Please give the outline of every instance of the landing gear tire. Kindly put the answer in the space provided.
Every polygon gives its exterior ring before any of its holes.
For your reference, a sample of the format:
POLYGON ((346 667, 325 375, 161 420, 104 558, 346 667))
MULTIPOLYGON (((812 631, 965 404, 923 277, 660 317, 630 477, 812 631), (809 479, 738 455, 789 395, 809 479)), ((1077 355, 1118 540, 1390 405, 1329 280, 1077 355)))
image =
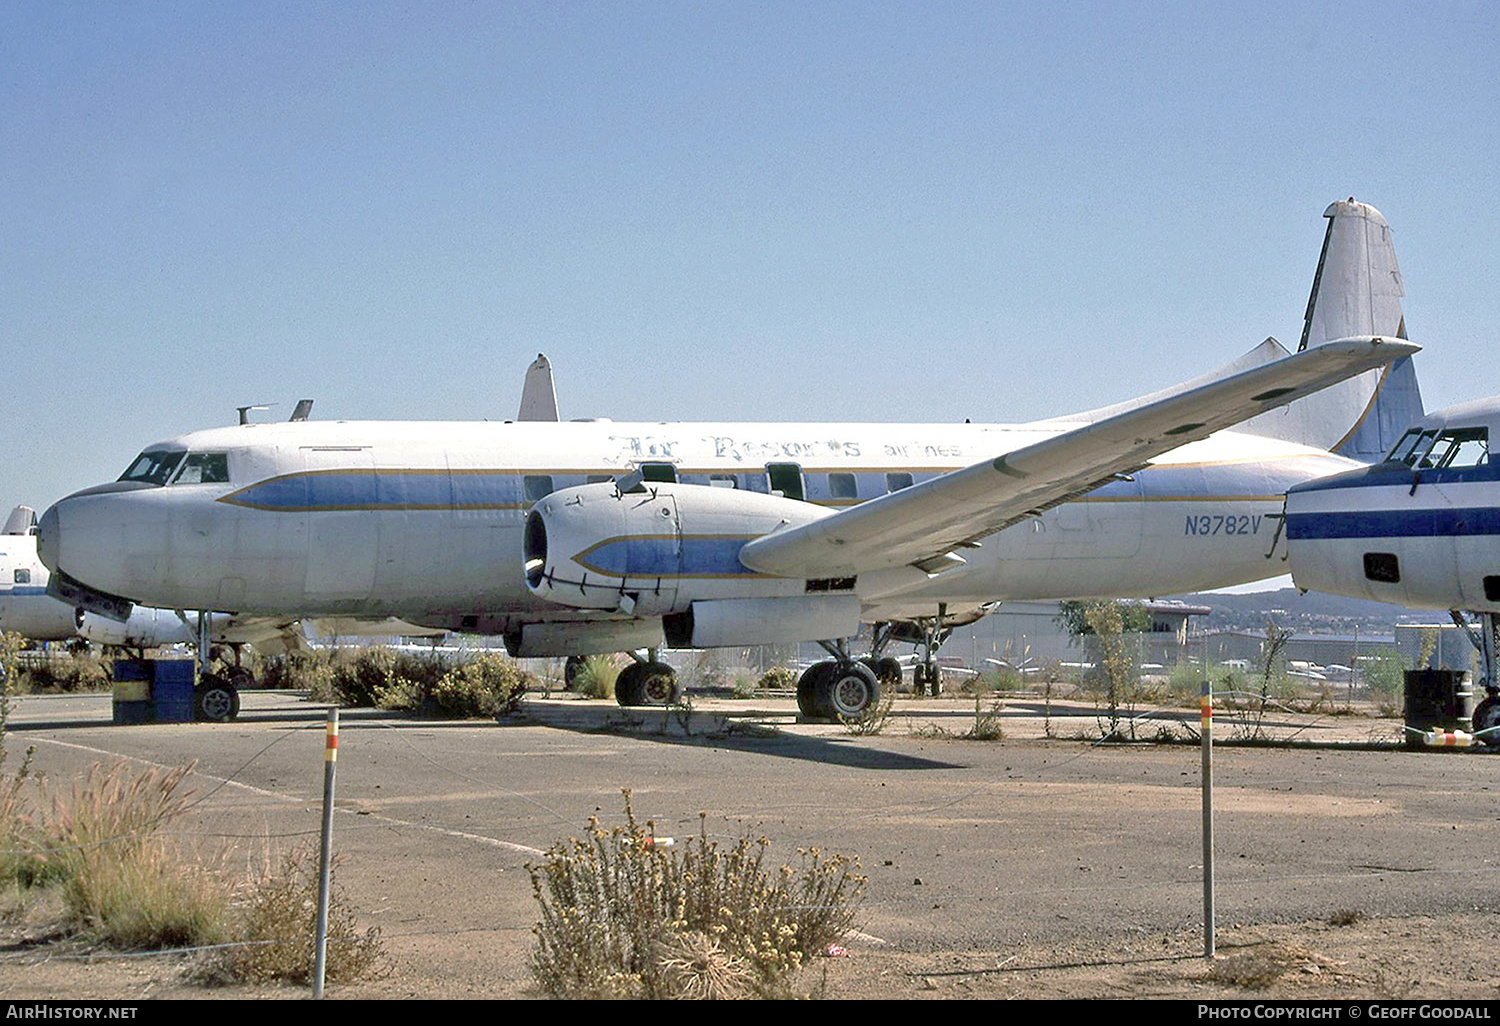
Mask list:
POLYGON ((200 720, 223 723, 232 721, 237 717, 240 710, 240 697, 238 691, 231 683, 213 675, 204 675, 194 693, 194 705, 196 717, 200 720))
POLYGON ((806 718, 826 719, 833 716, 831 709, 823 707, 820 703, 823 677, 836 672, 838 667, 836 662, 830 660, 817 663, 805 670, 798 682, 797 692, 799 712, 806 718))
MULTIPOLYGON (((1472 726, 1475 733, 1492 728, 1500 728, 1500 697, 1492 693, 1476 706, 1472 718, 1472 726)), ((1490 733, 1481 735, 1479 740, 1489 748, 1500 749, 1500 729, 1495 729, 1490 733)))
POLYGON ((657 662, 647 663, 635 662, 620 671, 615 684, 615 693, 618 704, 622 706, 665 706, 681 701, 682 689, 676 677, 675 670, 666 664, 657 662))
POLYGON ((933 698, 941 695, 942 689, 940 671, 935 665, 931 666, 919 663, 913 667, 913 686, 915 693, 921 695, 930 693, 933 698))
POLYGON ((879 700, 879 684, 874 672, 862 663, 852 663, 845 665, 833 664, 833 672, 824 674, 819 678, 816 697, 819 708, 827 710, 826 715, 844 719, 857 719, 876 706, 879 700))
POLYGON ((892 657, 883 657, 878 659, 872 658, 865 658, 858 661, 870 668, 874 673, 882 689, 899 690, 903 682, 903 671, 900 661, 892 657))
POLYGON ((573 691, 577 677, 584 665, 584 660, 577 656, 568 656, 565 662, 563 677, 566 690, 573 691))

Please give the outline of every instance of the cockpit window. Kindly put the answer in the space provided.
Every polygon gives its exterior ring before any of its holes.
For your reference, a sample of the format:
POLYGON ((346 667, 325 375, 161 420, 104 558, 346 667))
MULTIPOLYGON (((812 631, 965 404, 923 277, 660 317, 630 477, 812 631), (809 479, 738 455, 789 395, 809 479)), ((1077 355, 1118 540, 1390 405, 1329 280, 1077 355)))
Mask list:
POLYGON ((1436 430, 1421 431, 1412 428, 1401 438, 1386 459, 1386 463, 1402 463, 1409 467, 1416 465, 1418 460, 1425 456, 1437 434, 1436 430))
POLYGON ((227 455, 223 453, 191 453, 185 458, 181 470, 173 482, 175 484, 225 483, 229 482, 227 455))
POLYGON ((1444 430, 1440 433, 1423 465, 1438 468, 1465 468, 1479 466, 1488 462, 1487 427, 1444 430))
POLYGON ((185 450, 160 450, 143 452, 119 479, 121 481, 137 481, 157 485, 165 485, 186 454, 185 450))

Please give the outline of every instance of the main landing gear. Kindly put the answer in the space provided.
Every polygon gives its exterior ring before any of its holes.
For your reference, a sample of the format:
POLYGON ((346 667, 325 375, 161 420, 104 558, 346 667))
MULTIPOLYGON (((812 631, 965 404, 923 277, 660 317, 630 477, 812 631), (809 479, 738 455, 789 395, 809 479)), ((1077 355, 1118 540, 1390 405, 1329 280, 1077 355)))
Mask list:
POLYGON ((657 660, 655 650, 651 650, 645 657, 635 652, 630 653, 634 661, 620 671, 615 682, 615 695, 620 706, 666 706, 681 702, 683 688, 677 678, 675 668, 657 660))
POLYGON ((1482 677, 1480 682, 1486 694, 1474 709, 1472 720, 1473 731, 1480 741, 1492 749, 1500 749, 1500 664, 1500 627, 1494 613, 1481 613, 1479 630, 1475 630, 1460 610, 1454 610, 1450 614, 1457 625, 1464 629, 1479 652, 1482 677))
MULTIPOLYGON (((881 681, 876 670, 884 660, 852 660, 840 643, 819 642, 835 658, 814 664, 801 675, 797 689, 799 710, 804 717, 822 719, 858 719, 879 703, 881 681)), ((899 664, 895 666, 899 676, 899 664)))

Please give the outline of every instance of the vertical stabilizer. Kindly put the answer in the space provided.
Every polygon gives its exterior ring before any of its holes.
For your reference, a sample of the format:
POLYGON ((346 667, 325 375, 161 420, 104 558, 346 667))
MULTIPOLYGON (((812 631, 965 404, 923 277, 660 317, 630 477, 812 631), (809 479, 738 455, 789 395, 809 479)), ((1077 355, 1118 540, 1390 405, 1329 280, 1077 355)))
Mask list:
POLYGON ((30 533, 37 523, 37 516, 34 510, 28 506, 18 505, 10 514, 1 533, 5 535, 25 535, 30 533))
POLYGON ((517 421, 558 421, 559 417, 550 362, 543 354, 539 354, 526 373, 517 421))
MULTIPOLYGON (((1329 205, 1323 216, 1329 220, 1307 307, 1299 351, 1341 338, 1370 335, 1407 338, 1401 303, 1404 292, 1389 225, 1377 209, 1352 198, 1329 205)), ((1240 430, 1318 446, 1367 463, 1380 459, 1410 423, 1424 414, 1412 359, 1407 356, 1385 369, 1369 372, 1245 423, 1240 430)))

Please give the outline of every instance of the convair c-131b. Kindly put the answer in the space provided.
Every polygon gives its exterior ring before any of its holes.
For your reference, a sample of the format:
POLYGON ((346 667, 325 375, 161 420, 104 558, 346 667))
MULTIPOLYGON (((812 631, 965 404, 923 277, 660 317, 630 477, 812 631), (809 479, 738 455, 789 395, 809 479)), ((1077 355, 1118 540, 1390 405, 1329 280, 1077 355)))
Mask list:
MULTIPOLYGON (((1148 596, 1224 586, 1273 576, 1282 497, 1289 486, 1358 465, 1291 436, 1310 424, 1336 441, 1368 417, 1389 364, 1418 348, 1390 334, 1364 332, 1287 353, 1271 339, 1229 367, 1141 400, 1069 418, 1018 425, 627 423, 534 421, 465 423, 321 422, 254 424, 195 432, 148 446, 116 482, 76 492, 48 509, 39 524, 40 555, 74 602, 118 609, 120 600, 244 615, 385 617, 457 631, 502 634, 519 657, 819 641, 832 657, 803 673, 798 700, 807 714, 857 716, 878 699, 880 679, 846 647, 863 622, 876 624, 875 651, 916 624, 930 636, 982 615, 996 600, 1148 596), (1294 402, 1299 412, 1273 413, 1259 436, 1223 430, 1294 402), (1332 385, 1332 402, 1304 397, 1332 385)), ((666 703, 679 693, 671 668, 639 654, 615 684, 622 704, 666 703)), ((1362 246, 1346 259, 1369 263, 1362 246)))

